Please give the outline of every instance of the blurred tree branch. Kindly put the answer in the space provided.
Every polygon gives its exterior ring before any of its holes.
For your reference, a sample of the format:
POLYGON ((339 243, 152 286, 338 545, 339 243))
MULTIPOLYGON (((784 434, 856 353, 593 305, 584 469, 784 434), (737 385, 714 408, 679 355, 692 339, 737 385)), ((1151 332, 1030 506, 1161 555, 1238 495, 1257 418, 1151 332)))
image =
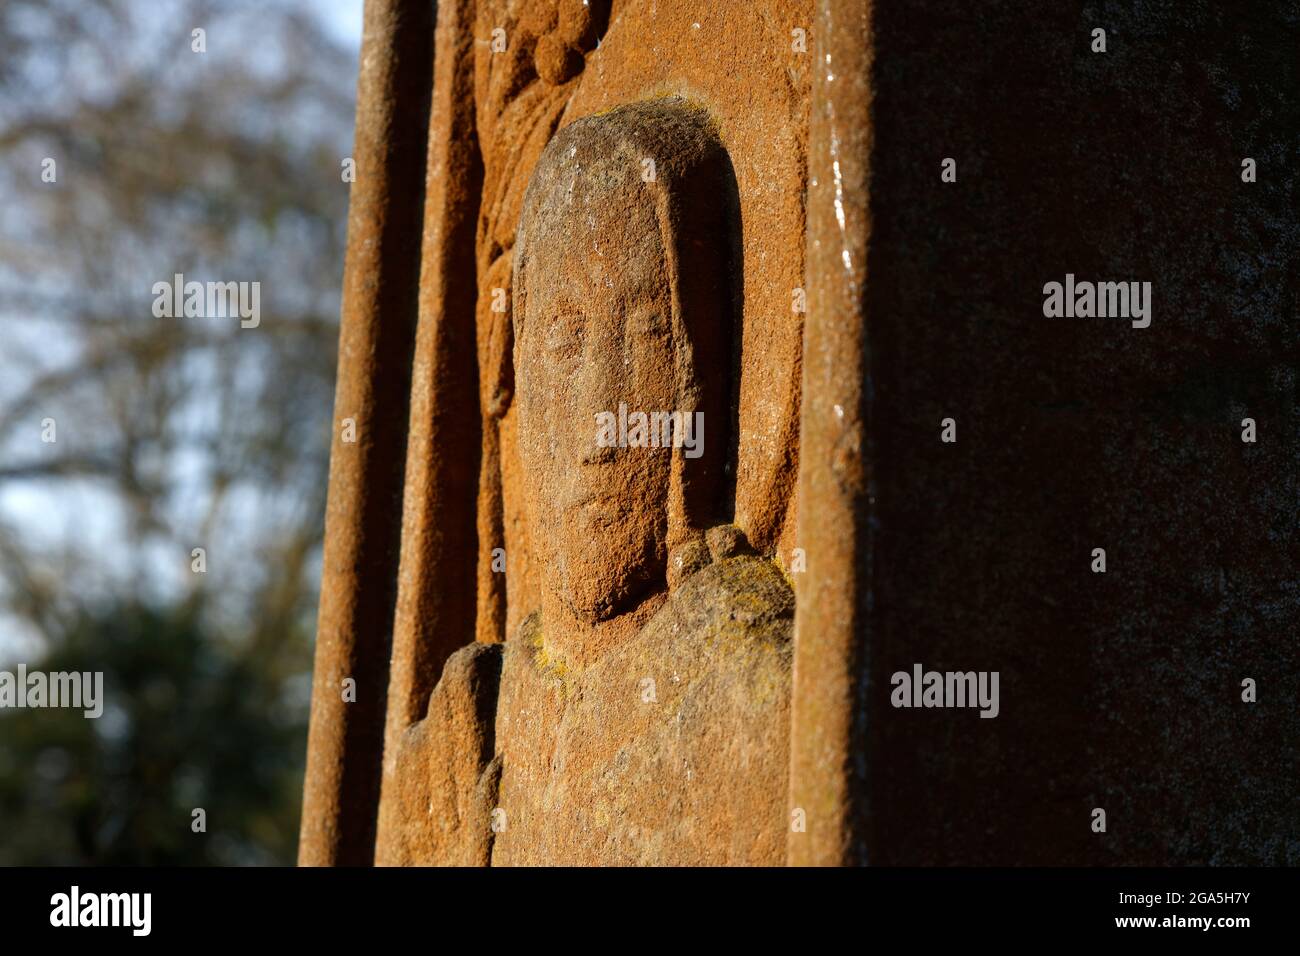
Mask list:
MULTIPOLYGON (((224 668, 276 696, 309 672, 332 416, 334 367, 348 187, 341 179, 341 160, 350 153, 356 55, 331 40, 305 0, 7 0, 0 8, 0 280, 0 635, 20 621, 57 656, 89 634, 121 633, 147 643, 149 626, 221 643, 224 668), (242 329, 237 318, 156 318, 152 286, 179 274, 196 281, 258 281, 261 285, 261 325, 242 329), (208 550, 208 573, 190 573, 193 547, 208 550), (207 53, 192 53, 190 31, 199 26, 207 33, 207 53), (57 181, 42 182, 42 160, 56 160, 57 181), (57 423, 56 441, 41 441, 46 418, 57 423)), ((127 808, 147 806, 135 780, 120 779, 124 803, 66 814, 76 824, 66 854, 93 858, 130 837, 148 840, 127 808)), ((298 805, 293 801, 257 810, 255 828, 291 859, 298 805)), ((212 721, 246 689, 229 682, 211 690, 212 721)), ((148 771, 169 779, 189 760, 170 755, 148 771)), ((306 694, 268 735, 305 720, 306 694)), ((287 769, 302 761, 300 749, 280 756, 287 769)))

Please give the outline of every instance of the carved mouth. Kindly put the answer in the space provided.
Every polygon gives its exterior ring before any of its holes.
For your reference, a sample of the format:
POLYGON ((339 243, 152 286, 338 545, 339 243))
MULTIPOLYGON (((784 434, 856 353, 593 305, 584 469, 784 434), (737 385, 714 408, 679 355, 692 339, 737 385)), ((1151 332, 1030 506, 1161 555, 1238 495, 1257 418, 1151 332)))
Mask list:
POLYGON ((563 503, 561 506, 562 510, 567 511, 590 508, 591 506, 598 505, 609 499, 610 495, 600 492, 583 492, 579 491, 566 496, 562 499, 563 503))
POLYGON ((585 452, 581 457, 581 465, 588 466, 612 463, 616 459, 619 449, 613 446, 605 446, 591 449, 585 452))
POLYGON ((626 516, 616 494, 594 492, 577 497, 567 510, 587 526, 602 530, 615 527, 623 521, 626 516))

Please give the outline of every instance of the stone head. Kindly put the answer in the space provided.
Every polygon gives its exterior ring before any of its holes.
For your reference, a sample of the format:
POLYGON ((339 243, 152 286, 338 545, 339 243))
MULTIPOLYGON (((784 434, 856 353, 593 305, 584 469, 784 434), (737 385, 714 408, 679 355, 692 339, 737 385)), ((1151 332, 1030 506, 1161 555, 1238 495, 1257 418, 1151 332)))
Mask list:
POLYGON ((578 120, 557 133, 542 154, 530 180, 516 237, 513 299, 515 391, 530 537, 543 582, 579 619, 595 622, 612 618, 666 584, 671 553, 698 539, 720 510, 729 445, 733 312, 737 301, 732 273, 736 233, 731 166, 704 112, 674 98, 641 103, 578 120))

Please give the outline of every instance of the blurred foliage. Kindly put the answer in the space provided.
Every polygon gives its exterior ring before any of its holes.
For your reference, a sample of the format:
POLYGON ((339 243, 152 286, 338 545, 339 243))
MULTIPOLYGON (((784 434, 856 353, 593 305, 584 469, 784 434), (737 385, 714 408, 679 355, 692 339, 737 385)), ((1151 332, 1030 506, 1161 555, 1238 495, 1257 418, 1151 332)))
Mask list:
POLYGON ((296 645, 277 639, 250 648, 229 646, 205 627, 201 606, 191 603, 160 609, 130 604, 78 619, 41 666, 48 671, 103 671, 104 715, 90 720, 74 709, 14 710, 3 717, 4 748, 0 748, 0 818, 7 826, 0 844, 0 865, 251 864, 293 860, 302 772, 295 759, 307 730, 301 701, 291 707, 293 674, 301 665, 283 650, 296 645), (194 832, 194 809, 204 809, 206 832, 194 832))
POLYGON ((95 721, 70 711, 0 711, 0 863, 292 862, 295 851, 327 471, 347 197, 339 163, 350 153, 356 57, 322 28, 329 4, 298 0, 6 0, 0 4, 0 424, 0 669, 105 670, 110 713, 95 721), (160 319, 152 316, 153 284, 179 273, 198 281, 260 281, 261 326, 242 330, 236 318, 160 319), (208 835, 190 833, 191 808, 208 810, 208 835), (190 572, 193 547, 207 549, 207 574, 190 572), (45 157, 57 160, 57 182, 40 181, 45 157), (205 29, 207 53, 191 51, 191 30, 205 29), (57 422, 57 442, 40 441, 46 419, 57 422))

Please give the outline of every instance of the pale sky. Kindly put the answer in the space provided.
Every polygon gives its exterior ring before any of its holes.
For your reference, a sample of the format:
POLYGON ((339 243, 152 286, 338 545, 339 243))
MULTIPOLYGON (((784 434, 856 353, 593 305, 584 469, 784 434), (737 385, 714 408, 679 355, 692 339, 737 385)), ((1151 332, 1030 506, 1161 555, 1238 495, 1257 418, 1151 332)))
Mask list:
POLYGON ((320 10, 322 18, 329 28, 341 41, 352 44, 354 48, 359 46, 362 30, 363 0, 316 0, 316 6, 320 10))
MULTIPOLYGON (((93 547, 105 554, 109 564, 120 563, 127 556, 112 554, 113 543, 127 538, 120 528, 121 513, 111 492, 92 481, 74 481, 65 479, 53 484, 10 482, 0 493, 0 517, 21 524, 26 540, 45 549, 75 546, 93 547)), ((328 31, 342 44, 354 51, 359 49, 362 30, 364 0, 309 0, 308 6, 315 11, 328 31)), ((16 622, 0 616, 0 666, 36 653, 40 645, 37 635, 15 626, 16 622)), ((93 587, 92 582, 84 581, 75 585, 84 593, 93 587)), ((45 343, 57 342, 59 337, 46 335, 45 343)), ((0 382, 0 390, 8 383, 0 382)))

